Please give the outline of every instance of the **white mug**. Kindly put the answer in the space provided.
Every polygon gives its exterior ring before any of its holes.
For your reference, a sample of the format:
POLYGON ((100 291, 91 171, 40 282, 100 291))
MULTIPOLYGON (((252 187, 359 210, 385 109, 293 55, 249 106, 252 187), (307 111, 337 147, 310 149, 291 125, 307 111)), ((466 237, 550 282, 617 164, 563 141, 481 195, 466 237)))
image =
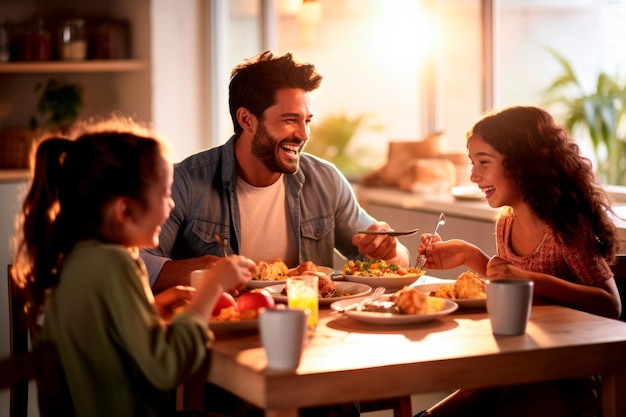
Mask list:
POLYGON ((498 335, 519 335, 525 333, 531 310, 534 284, 533 281, 516 278, 505 278, 507 279, 491 280, 487 281, 487 301, 486 299, 487 310, 490 320, 493 334, 498 335))
POLYGON ((200 269, 198 270, 193 270, 190 275, 190 285, 195 288, 197 289, 200 283, 200 282, 204 277, 208 271, 208 269, 200 269))
POLYGON ((259 324, 262 343, 265 349, 267 357, 268 369, 283 370, 294 371, 299 365, 304 347, 307 330, 308 311, 296 309, 263 309, 259 315, 259 324))

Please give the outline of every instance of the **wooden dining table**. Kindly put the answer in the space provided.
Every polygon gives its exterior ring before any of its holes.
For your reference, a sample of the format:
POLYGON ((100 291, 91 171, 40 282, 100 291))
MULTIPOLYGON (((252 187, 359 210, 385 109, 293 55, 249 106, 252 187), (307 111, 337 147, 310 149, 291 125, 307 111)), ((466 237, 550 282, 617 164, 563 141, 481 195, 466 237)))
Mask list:
POLYGON ((297 417, 299 408, 365 400, 382 399, 420 393, 450 391, 460 388, 474 388, 535 382, 597 374, 603 376, 603 412, 605 417, 626 417, 626 323, 555 305, 534 305, 525 335, 513 336, 493 336, 485 308, 460 310, 427 322, 407 324, 377 324, 360 322, 337 311, 322 308, 319 324, 306 345, 300 365, 295 372, 269 370, 258 331, 250 330, 219 334, 210 349, 210 360, 207 380, 265 410, 265 415, 273 417, 297 417))

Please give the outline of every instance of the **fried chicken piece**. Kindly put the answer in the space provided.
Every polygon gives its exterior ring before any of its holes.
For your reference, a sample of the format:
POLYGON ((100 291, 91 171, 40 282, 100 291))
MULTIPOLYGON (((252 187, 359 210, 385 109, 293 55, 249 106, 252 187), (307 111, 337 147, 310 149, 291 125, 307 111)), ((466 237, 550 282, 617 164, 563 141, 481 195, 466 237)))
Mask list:
MULTIPOLYGON (((318 272, 314 272, 318 277, 318 284, 319 294, 320 298, 330 298, 336 296, 336 289, 335 284, 329 276, 325 274, 318 272)), ((307 274, 311 274, 310 270, 307 274)))
POLYGON ((288 272, 288 276, 293 276, 304 275, 305 272, 312 271, 317 271, 317 265, 315 264, 311 261, 305 261, 305 262, 299 265, 299 266, 288 272))
POLYGON ((455 286, 456 294, 456 298, 461 299, 486 299, 486 281, 477 274, 467 270, 458 277, 455 286))
POLYGON ((403 314, 423 314, 428 312, 428 297, 425 293, 414 287, 404 287, 403 289, 395 293, 391 296, 391 300, 397 305, 403 314))

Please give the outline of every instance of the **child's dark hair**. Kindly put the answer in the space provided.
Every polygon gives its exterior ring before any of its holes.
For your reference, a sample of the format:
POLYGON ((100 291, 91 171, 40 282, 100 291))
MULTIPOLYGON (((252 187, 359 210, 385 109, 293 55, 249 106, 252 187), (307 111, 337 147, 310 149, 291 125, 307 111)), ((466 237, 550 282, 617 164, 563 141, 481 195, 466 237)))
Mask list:
POLYGON ((276 103, 276 93, 279 89, 288 88, 295 88, 310 92, 315 90, 321 85, 322 77, 312 64, 296 62, 290 53, 280 56, 276 56, 270 51, 266 51, 248 60, 233 69, 229 86, 229 107, 235 133, 238 137, 244 129, 238 123, 236 113, 239 108, 244 107, 260 120, 265 110, 276 103))
POLYGON ((27 290, 27 308, 32 322, 42 310, 46 291, 58 284, 60 268, 65 257, 77 242, 86 239, 95 239, 106 242, 116 243, 115 230, 108 230, 103 223, 103 210, 106 204, 114 198, 120 196, 128 197, 140 203, 140 207, 145 207, 147 186, 160 179, 159 161, 167 158, 167 150, 164 144, 145 129, 127 119, 117 118, 101 122, 77 126, 75 135, 76 139, 54 137, 41 141, 36 149, 32 181, 17 220, 17 231, 14 244, 13 280, 27 290))
POLYGON ((504 156, 503 165, 509 172, 522 193, 524 200, 541 219, 569 246, 586 242, 586 248, 612 262, 618 246, 615 224, 609 215, 611 204, 608 195, 596 180, 590 160, 580 155, 579 147, 564 127, 558 124, 548 112, 536 107, 516 106, 486 115, 466 134, 468 139, 474 135, 480 136, 483 140, 504 156))

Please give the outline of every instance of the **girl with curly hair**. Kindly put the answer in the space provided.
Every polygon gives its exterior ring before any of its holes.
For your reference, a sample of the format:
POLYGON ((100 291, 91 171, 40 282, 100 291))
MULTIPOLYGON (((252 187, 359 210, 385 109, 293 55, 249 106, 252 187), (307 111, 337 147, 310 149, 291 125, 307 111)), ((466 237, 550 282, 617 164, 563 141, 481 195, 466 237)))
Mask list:
MULTIPOLYGON (((562 305, 606 317, 618 318, 622 308, 618 290, 609 266, 614 260, 618 245, 617 232, 611 216, 610 198, 595 178, 590 160, 581 156, 578 146, 565 129, 556 123, 550 114, 539 108, 517 106, 488 114, 478 121, 467 134, 467 147, 472 166, 471 181, 477 184, 491 207, 501 208, 495 227, 497 256, 490 258, 479 248, 468 242, 456 239, 444 241, 437 235, 429 248, 426 269, 448 269, 464 265, 492 280, 511 277, 533 280, 535 300, 562 305)), ((468 415, 512 416, 516 415, 553 416, 585 415, 580 411, 595 405, 599 393, 598 377, 502 388, 470 391, 458 391, 424 414, 433 416, 468 415)), ((419 252, 424 254, 430 234, 423 234, 419 252)))

